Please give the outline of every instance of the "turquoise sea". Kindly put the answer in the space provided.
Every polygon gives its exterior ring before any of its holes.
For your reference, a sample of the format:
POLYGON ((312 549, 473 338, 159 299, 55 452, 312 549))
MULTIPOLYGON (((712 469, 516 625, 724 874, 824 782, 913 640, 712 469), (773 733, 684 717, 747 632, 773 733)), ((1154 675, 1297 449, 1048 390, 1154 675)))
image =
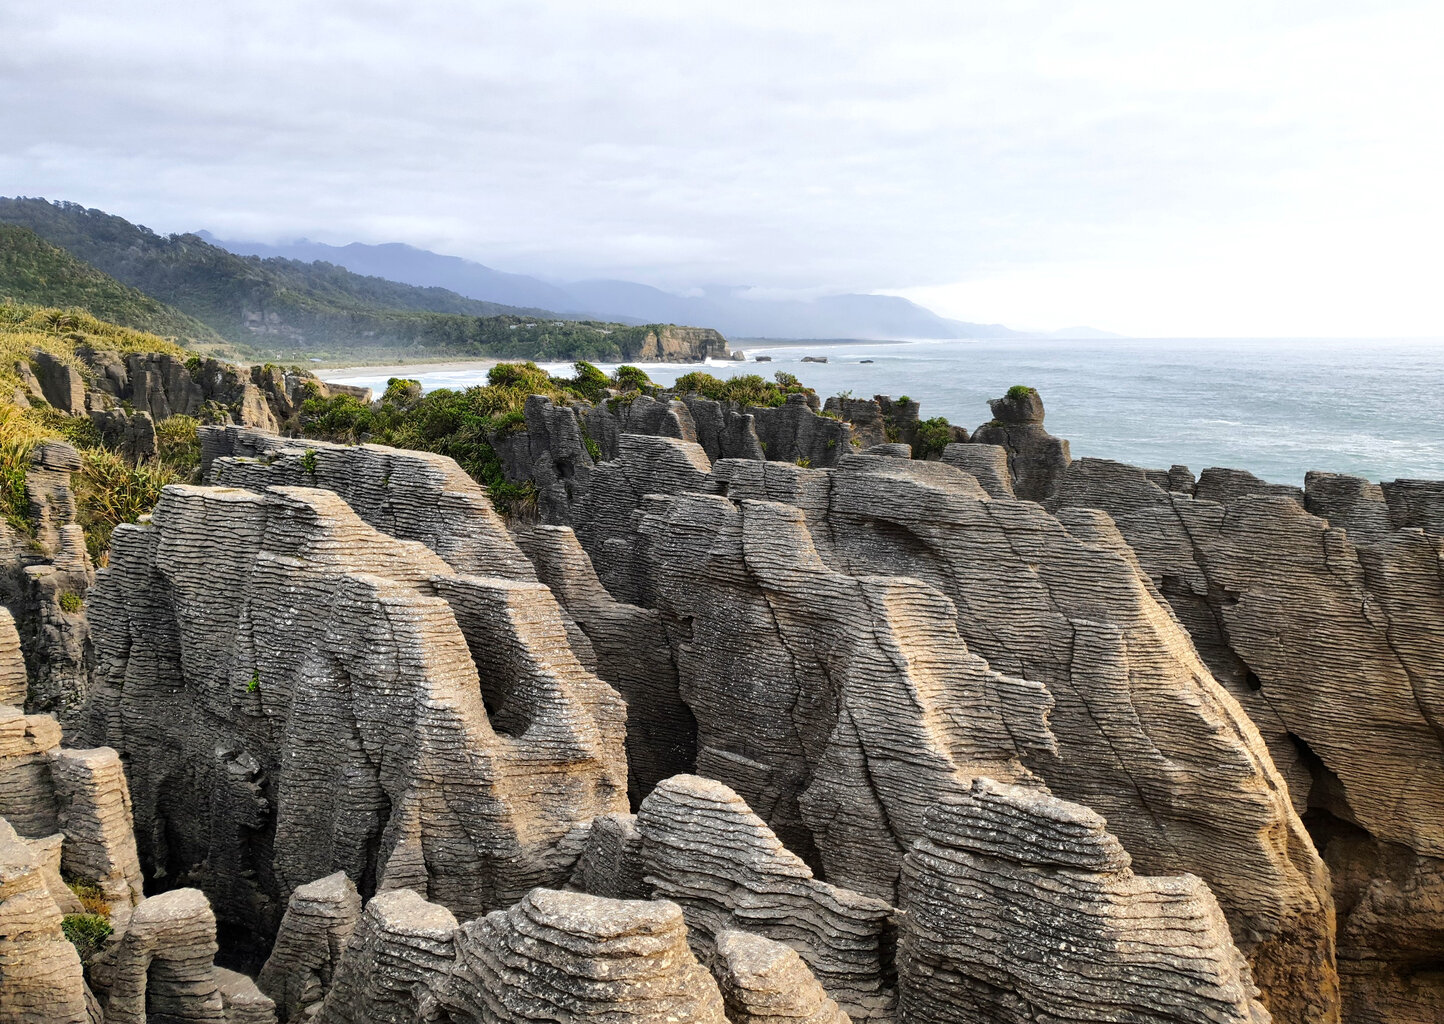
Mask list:
MULTIPOLYGON (((1045 402, 1048 430, 1071 441, 1072 455, 1105 457, 1154 468, 1183 462, 1196 472, 1211 465, 1245 468, 1270 481, 1300 484, 1310 468, 1352 473, 1373 479, 1444 478, 1444 340, 1202 339, 1008 340, 879 342, 733 343, 749 355, 745 363, 713 363, 705 368, 715 375, 788 371, 825 396, 847 391, 857 396, 907 395, 922 402, 923 416, 943 416, 970 429, 991 418, 986 402, 1016 383, 1037 387, 1045 402), (801 363, 802 356, 827 356, 827 364, 801 363), (771 355, 770 363, 753 363, 753 354, 771 355)), ((431 371, 420 365, 405 375, 419 378, 427 389, 484 383, 486 368, 453 366, 431 371)), ((357 369, 321 372, 323 378, 382 389, 388 375, 357 369)), ((645 364, 654 381, 668 383, 697 365, 645 364)), ((567 364, 555 364, 552 373, 570 373, 567 364)))

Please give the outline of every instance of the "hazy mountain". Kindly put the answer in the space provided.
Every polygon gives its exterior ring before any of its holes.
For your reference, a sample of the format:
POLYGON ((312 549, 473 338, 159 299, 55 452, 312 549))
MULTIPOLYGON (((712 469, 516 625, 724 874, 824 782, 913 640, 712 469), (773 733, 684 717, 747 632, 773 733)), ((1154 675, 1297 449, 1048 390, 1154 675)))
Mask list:
POLYGON ((705 325, 737 338, 902 338, 1011 337, 1020 333, 999 325, 973 324, 947 319, 903 298, 866 294, 845 294, 812 299, 755 298, 746 287, 712 286, 695 295, 680 295, 639 283, 617 280, 590 280, 555 284, 524 275, 506 273, 476 262, 395 243, 376 245, 354 243, 340 247, 304 240, 277 245, 216 239, 204 230, 197 235, 234 253, 297 260, 323 260, 357 273, 370 274, 415 285, 437 285, 473 299, 544 307, 558 312, 610 320, 705 325))

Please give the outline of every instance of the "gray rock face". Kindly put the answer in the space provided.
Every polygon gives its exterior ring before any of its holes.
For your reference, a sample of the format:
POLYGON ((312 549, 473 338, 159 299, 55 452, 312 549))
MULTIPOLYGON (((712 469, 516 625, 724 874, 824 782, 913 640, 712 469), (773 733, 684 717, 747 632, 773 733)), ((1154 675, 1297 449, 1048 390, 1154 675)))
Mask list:
POLYGON ((89 625, 84 603, 95 576, 86 549, 83 529, 76 523, 59 528, 57 546, 49 560, 26 566, 21 573, 22 592, 16 605, 29 676, 28 694, 24 704, 29 710, 56 714, 69 737, 77 732, 88 694, 91 649, 89 625))
MULTIPOLYGON (((945 464, 850 455, 832 472, 728 460, 685 489, 694 493, 725 488, 729 501, 689 496, 643 501, 629 536, 619 530, 600 544, 578 528, 602 579, 637 580, 639 563, 663 570, 632 592, 675 620, 679 685, 699 724, 698 771, 721 778, 758 807, 787 846, 827 868, 828 878, 867 891, 880 861, 854 851, 876 837, 854 819, 874 802, 857 790, 858 762, 835 761, 838 771, 793 769, 817 793, 835 776, 842 822, 824 804, 801 822, 775 794, 777 764, 816 765, 814 746, 784 739, 792 731, 791 689, 778 685, 812 657, 812 647, 763 638, 796 615, 818 637, 831 635, 812 623, 839 602, 823 584, 828 572, 917 577, 948 599, 900 649, 933 651, 941 619, 949 619, 989 679, 1027 678, 1046 685, 1055 702, 1049 721, 1058 746, 1008 744, 1060 797, 1096 808, 1149 874, 1196 873, 1211 885, 1278 1020, 1326 1020, 1336 1009, 1332 913, 1325 872, 1258 731, 1200 660, 1186 634, 1106 516, 1073 508, 1054 518, 1032 503, 990 499, 973 478, 945 464), (784 541, 775 517, 760 529, 757 554, 733 539, 754 508, 750 499, 786 501, 801 510, 792 522, 810 536, 820 567, 799 567, 792 553, 808 549, 792 526, 784 541), (767 602, 713 593, 766 568, 807 595, 806 616, 777 605, 769 578, 767 602), (813 821, 853 848, 834 862, 824 860, 831 840, 814 838, 813 821), (757 707, 757 722, 737 720, 738 708, 757 707), (620 554, 631 567, 620 574, 607 562, 620 554)), ((892 733, 909 717, 884 712, 869 679, 865 701, 892 733)), ((939 794, 990 770, 976 762, 938 785, 939 794)), ((597 477, 645 474, 626 454, 597 477)), ((926 605, 927 588, 895 583, 911 609, 926 605)), ((884 749, 926 750, 928 741, 892 739, 884 749)), ((996 690, 1005 707, 1025 693, 1012 682, 996 690)), ((905 769, 898 776, 916 793, 927 775, 905 769)), ((846 633, 877 616, 857 611, 846 633)), ((892 855, 899 856, 916 833, 906 832, 892 855)), ((654 476, 644 493, 666 493, 654 476)), ((944 660, 954 670, 967 662, 954 654, 944 660)))
POLYGON ((135 911, 116 949, 113 978, 103 1002, 106 1024, 144 1024, 156 1020, 224 1024, 274 1024, 274 1007, 249 979, 217 968, 213 961, 217 951, 215 919, 203 894, 196 889, 177 889, 146 899, 135 911))
POLYGON ((982 1021, 1023 1024, 1049 1020, 1267 1024, 1271 1017, 1259 1002, 1247 963, 1235 947, 1224 917, 1206 885, 1195 876, 1147 877, 1133 874, 1128 855, 1095 813, 1039 792, 979 779, 961 802, 937 805, 928 815, 928 837, 915 845, 904 863, 904 917, 899 941, 900 1019, 911 1024, 982 1021))
POLYGON ((557 605, 542 585, 461 575, 418 542, 395 540, 368 527, 333 492, 279 487, 262 495, 228 488, 167 487, 150 525, 120 527, 90 602, 97 658, 90 728, 126 756, 142 858, 149 871, 196 881, 211 897, 222 919, 259 937, 274 934, 292 889, 341 868, 365 894, 409 886, 467 917, 509 904, 535 885, 563 883, 577 854, 557 843, 578 823, 626 807, 622 701, 573 657, 557 605))
POLYGON ((1396 480, 1380 484, 1388 509, 1391 522, 1396 529, 1418 528, 1435 535, 1444 535, 1444 481, 1431 480, 1396 480))
POLYGON ((54 552, 59 545, 61 528, 76 522, 77 508, 71 486, 71 474, 81 468, 80 454, 67 442, 51 441, 38 444, 31 453, 31 469, 26 473, 25 488, 31 517, 36 524, 36 541, 47 552, 54 552))
POLYGON ((68 414, 79 414, 85 411, 85 382, 79 371, 73 366, 48 352, 38 349, 33 352, 31 357, 45 400, 58 411, 68 414))
POLYGON ((724 998, 728 1020, 735 1024, 848 1024, 850 1019, 826 993, 794 949, 782 943, 743 931, 727 930, 717 936, 713 970, 724 998))
POLYGON ((1042 402, 1036 391, 1027 388, 1026 394, 1005 396, 988 402, 995 418, 973 431, 972 442, 1000 446, 1006 450, 1014 491, 1019 499, 1041 501, 1052 495, 1071 459, 1068 442, 1053 436, 1044 429, 1044 412, 1042 402))
POLYGON ((356 928, 361 915, 361 901, 354 884, 343 872, 338 872, 296 888, 291 895, 270 955, 257 978, 257 986, 274 1001, 277 1019, 282 1023, 295 1019, 299 1020, 317 1011, 330 988, 339 962, 356 928))
POLYGON ((639 804, 659 781, 690 769, 696 759, 696 724, 691 711, 679 694, 676 670, 662 617, 658 611, 618 602, 602 586, 571 528, 542 526, 522 534, 518 541, 537 567, 537 573, 585 635, 596 655, 598 674, 618 689, 627 704, 627 740, 629 792, 633 805, 639 804))
POLYGON ((956 467, 974 478, 991 498, 1004 500, 1016 497, 1013 488, 1007 450, 1000 445, 979 443, 947 444, 941 458, 942 462, 956 467))
POLYGON ((1430 999, 1444 1006, 1444 989, 1416 967, 1438 950, 1444 903, 1431 896, 1444 854, 1444 748, 1436 724, 1444 703, 1444 660, 1438 641, 1444 598, 1438 569, 1444 540, 1418 529, 1393 530, 1383 490, 1357 479, 1311 473, 1303 502, 1277 491, 1198 489, 1225 497, 1227 503, 1163 493, 1133 467, 1079 464, 1059 497, 1109 511, 1219 680, 1226 684, 1257 723, 1332 869, 1341 913, 1340 950, 1349 949, 1345 999, 1366 1003, 1371 1019, 1405 1020, 1430 999), (1378 928, 1372 898, 1393 907, 1388 928, 1378 928), (1407 901, 1388 894, 1400 884, 1416 895, 1407 901), (1392 991, 1403 1001, 1396 1017, 1389 1008, 1392 991), (1410 854, 1383 852, 1386 844, 1398 844, 1410 854), (1365 898, 1372 877, 1380 890, 1365 898))
POLYGON ((369 901, 340 961, 330 990, 314 1020, 316 1024, 407 1024, 418 1020, 425 991, 448 975, 455 957, 456 918, 444 907, 428 902, 408 888, 382 893, 369 901))
POLYGON ((4 817, 0 815, 0 1020, 8 1024, 91 1024, 87 1008, 87 992, 75 947, 64 937, 61 928, 62 915, 50 893, 40 863, 4 817))
POLYGON ((460 1024, 507 1024, 595 1019, 618 1022, 670 1021, 679 1024, 725 1024, 723 1001, 715 982, 688 950, 686 926, 680 909, 672 903, 611 900, 583 894, 536 889, 507 911, 498 911, 462 927, 456 936, 456 960, 451 972, 432 990, 425 1019, 460 1024))
POLYGON ((584 846, 568 885, 570 889, 612 899, 640 900, 648 897, 649 891, 644 878, 645 870, 642 857, 642 837, 634 815, 613 813, 595 818, 588 828, 584 846))
MULTIPOLYGON (((672 901, 683 909, 694 945, 706 959, 715 954, 727 959, 727 951, 715 949, 723 932, 740 928, 784 943, 796 948, 818 982, 855 1019, 891 1019, 896 997, 891 976, 893 908, 885 901, 816 880, 808 867, 778 841, 777 837, 735 792, 720 783, 696 776, 679 776, 662 783, 643 804, 638 816, 645 879, 655 898, 672 901)), ((795 994, 805 1000, 809 994, 804 988, 795 994)))

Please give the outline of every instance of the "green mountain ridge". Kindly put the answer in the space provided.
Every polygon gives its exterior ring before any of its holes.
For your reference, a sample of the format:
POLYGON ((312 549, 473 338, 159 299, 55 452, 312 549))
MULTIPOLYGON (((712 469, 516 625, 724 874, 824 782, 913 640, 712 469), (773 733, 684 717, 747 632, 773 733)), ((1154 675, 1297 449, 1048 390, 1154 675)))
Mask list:
POLYGON ((224 340, 206 324, 173 308, 83 262, 24 227, 0 223, 0 298, 22 303, 64 308, 79 307, 102 320, 165 337, 188 340, 199 345, 221 346, 224 340))
MULTIPOLYGON (((557 314, 467 298, 441 288, 415 286, 356 274, 330 263, 238 256, 191 234, 163 236, 120 217, 72 203, 21 197, 0 199, 0 222, 25 227, 70 256, 200 323, 252 357, 282 360, 312 357, 339 359, 400 358, 446 355, 555 360, 580 358, 599 361, 646 358, 649 353, 673 350, 673 358, 695 358, 726 353, 725 342, 715 332, 570 320, 557 314)), ((26 300, 54 306, 65 301, 45 291, 43 278, 28 278, 26 300)))

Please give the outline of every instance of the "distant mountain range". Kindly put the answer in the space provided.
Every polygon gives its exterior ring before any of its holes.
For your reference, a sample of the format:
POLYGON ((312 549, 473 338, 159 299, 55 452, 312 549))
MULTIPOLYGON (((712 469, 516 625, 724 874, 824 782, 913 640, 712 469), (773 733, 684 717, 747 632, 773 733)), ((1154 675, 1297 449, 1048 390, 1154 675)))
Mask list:
POLYGON ((680 295, 642 284, 618 280, 588 280, 556 284, 525 275, 506 273, 469 260, 439 254, 400 243, 331 245, 305 240, 276 245, 220 239, 202 230, 197 236, 236 254, 304 261, 321 260, 355 272, 420 286, 439 286, 473 299, 550 309, 558 313, 611 320, 706 325, 731 338, 775 338, 798 339, 839 338, 889 339, 906 338, 1018 338, 1024 333, 996 324, 976 324, 945 318, 901 297, 852 293, 809 299, 757 298, 745 287, 714 286, 702 290, 702 295, 680 295))

